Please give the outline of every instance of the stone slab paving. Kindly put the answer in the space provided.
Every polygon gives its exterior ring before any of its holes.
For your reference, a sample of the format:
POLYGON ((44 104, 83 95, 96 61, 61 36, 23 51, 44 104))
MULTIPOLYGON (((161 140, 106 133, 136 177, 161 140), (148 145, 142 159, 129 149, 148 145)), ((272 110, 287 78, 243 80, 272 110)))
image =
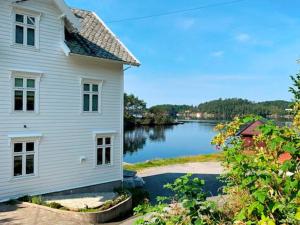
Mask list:
POLYGON ((87 208, 97 208, 103 205, 105 201, 111 200, 116 197, 117 194, 113 192, 104 192, 100 193, 84 193, 80 194, 62 195, 52 195, 48 197, 43 197, 44 201, 48 203, 55 202, 60 204, 63 206, 72 210, 75 210, 87 208))
POLYGON ((47 210, 29 206, 24 204, 10 205, 0 204, 0 224, 3 225, 90 225, 92 224, 81 223, 80 221, 69 218, 65 215, 57 213, 47 210))

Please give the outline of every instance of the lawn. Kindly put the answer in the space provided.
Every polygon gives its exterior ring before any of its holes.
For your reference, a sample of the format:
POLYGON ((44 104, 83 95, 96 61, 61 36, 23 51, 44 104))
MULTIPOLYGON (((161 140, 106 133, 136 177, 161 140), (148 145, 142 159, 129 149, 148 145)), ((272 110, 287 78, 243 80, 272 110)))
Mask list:
POLYGON ((224 158, 223 153, 216 153, 214 154, 209 154, 192 156, 180 157, 176 158, 158 159, 148 161, 139 163, 131 164, 124 165, 124 169, 131 170, 139 171, 147 168, 156 167, 166 166, 170 165, 181 164, 196 162, 203 162, 220 161, 224 158))

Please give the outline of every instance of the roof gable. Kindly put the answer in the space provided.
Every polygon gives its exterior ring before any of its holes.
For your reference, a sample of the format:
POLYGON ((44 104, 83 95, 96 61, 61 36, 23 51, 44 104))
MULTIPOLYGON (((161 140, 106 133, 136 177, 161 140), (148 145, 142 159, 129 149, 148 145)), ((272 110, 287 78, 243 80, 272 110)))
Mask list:
POLYGON ((67 45, 70 49, 71 53, 76 54, 89 56, 112 60, 118 61, 127 64, 138 66, 141 64, 117 37, 113 33, 95 13, 93 12, 80 9, 73 9, 72 11, 79 20, 81 25, 81 29, 77 32, 72 32, 67 35, 66 42, 67 45))
POLYGON ((247 126, 243 128, 238 134, 238 135, 247 136, 255 136, 260 134, 260 130, 259 132, 258 127, 264 124, 263 122, 258 120, 246 125, 247 126))

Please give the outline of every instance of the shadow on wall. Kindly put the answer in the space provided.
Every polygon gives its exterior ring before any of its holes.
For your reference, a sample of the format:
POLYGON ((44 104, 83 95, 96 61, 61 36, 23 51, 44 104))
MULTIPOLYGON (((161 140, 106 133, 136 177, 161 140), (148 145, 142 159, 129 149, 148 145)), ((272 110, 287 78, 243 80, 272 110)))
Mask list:
MULTIPOLYGON (((162 174, 144 177, 143 178, 146 183, 144 187, 149 193, 150 195, 150 202, 152 203, 156 203, 156 197, 159 196, 172 196, 172 192, 170 190, 163 188, 164 185, 168 183, 172 183, 178 178, 187 174, 183 173, 164 173, 166 174, 162 174)), ((217 196, 217 195, 221 193, 221 190, 223 186, 223 183, 218 180, 219 175, 215 174, 193 174, 192 178, 193 177, 197 177, 201 179, 205 180, 205 184, 203 188, 204 192, 206 192, 208 196, 207 197, 217 196)))

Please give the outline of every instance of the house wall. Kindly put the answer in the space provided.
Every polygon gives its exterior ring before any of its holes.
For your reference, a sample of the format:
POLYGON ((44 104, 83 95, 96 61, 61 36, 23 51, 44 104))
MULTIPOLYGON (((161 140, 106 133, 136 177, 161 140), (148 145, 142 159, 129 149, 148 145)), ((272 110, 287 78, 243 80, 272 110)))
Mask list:
POLYGON ((66 56, 61 49, 60 45, 62 38, 63 26, 59 18, 61 13, 50 1, 38 0, 33 0, 20 4, 42 13, 40 23, 40 49, 36 51, 11 46, 12 19, 10 18, 12 10, 8 0, 0 0, 0 130, 0 201, 24 195, 28 195, 47 193, 114 181, 122 180, 122 175, 123 95, 123 64, 80 56, 66 56), (37 132, 42 134, 38 154, 38 176, 30 178, 12 179, 12 151, 9 145, 10 141, 8 134, 16 132, 37 132), (40 108, 38 114, 30 113, 11 113, 11 89, 9 77, 12 69, 25 71, 30 70, 43 72, 40 82, 40 108), (81 87, 80 80, 82 76, 104 80, 102 95, 102 113, 81 114, 81 87), (103 130, 116 131, 112 156, 113 162, 112 166, 95 167, 95 145, 93 133, 96 130, 103 130), (87 161, 81 165, 80 159, 84 155, 87 161))

